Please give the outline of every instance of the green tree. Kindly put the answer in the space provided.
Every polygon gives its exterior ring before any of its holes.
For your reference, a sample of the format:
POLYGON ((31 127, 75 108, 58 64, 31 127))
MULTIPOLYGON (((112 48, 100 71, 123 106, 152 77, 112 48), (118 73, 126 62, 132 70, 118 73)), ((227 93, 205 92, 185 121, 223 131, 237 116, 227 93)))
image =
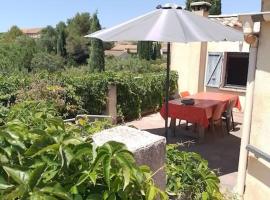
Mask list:
POLYGON ((35 54, 32 60, 31 65, 32 69, 36 71, 39 70, 46 70, 49 72, 54 72, 60 70, 64 68, 64 61, 62 57, 57 55, 46 53, 48 52, 40 52, 36 54, 35 54))
POLYGON ((20 71, 27 70, 29 73, 31 70, 31 63, 33 56, 33 55, 36 51, 36 44, 34 40, 27 36, 24 35, 17 37, 15 41, 13 42, 0 44, 0 68, 1 72, 9 72, 18 70, 20 71))
POLYGON ((85 64, 89 56, 89 52, 88 50, 90 43, 88 39, 83 37, 84 36, 90 33, 91 23, 91 17, 89 13, 78 13, 72 18, 67 21, 67 34, 66 45, 66 49, 69 59, 74 60, 76 63, 81 64, 85 64))
POLYGON ((21 58, 22 58, 21 62, 21 66, 29 72, 31 71, 31 62, 35 53, 37 52, 37 47, 36 43, 34 39, 29 37, 30 36, 23 35, 16 38, 15 43, 16 44, 17 44, 19 49, 20 49, 21 58))
POLYGON ((222 12, 222 5, 221 0, 211 0, 210 2, 212 6, 211 7, 209 11, 210 14, 213 15, 220 15, 222 12))
POLYGON ((66 24, 63 22, 59 22, 56 26, 57 42, 56 47, 57 45, 57 53, 58 55, 63 57, 66 56, 66 36, 67 38, 66 29, 66 24))
POLYGON ((139 41, 137 45, 137 51, 140 59, 150 60, 153 54, 153 42, 151 41, 139 41))
POLYGON ((160 59, 161 59, 161 51, 160 53, 161 48, 161 44, 158 42, 154 42, 153 45, 152 49, 153 48, 151 59, 153 60, 160 59))
MULTIPOLYGON (((88 64, 91 70, 94 71, 98 71, 100 72, 105 70, 104 50, 103 43, 100 39, 93 38, 91 39, 90 54, 88 64)), ((92 18, 91 31, 93 32, 101 30, 101 26, 99 22, 99 20, 97 16, 97 13, 95 13, 92 18)))
POLYGON ((49 53, 56 53, 57 51, 57 47, 56 43, 57 39, 57 34, 55 29, 51 26, 48 26, 42 30, 41 33, 40 40, 39 38, 38 42, 40 49, 44 50, 49 53))
POLYGON ((103 44, 104 50, 108 50, 112 49, 115 45, 114 42, 103 42, 103 44))
POLYGON ((161 43, 157 43, 156 54, 157 59, 161 59, 162 58, 161 53, 161 49, 162 47, 161 43))
MULTIPOLYGON (((222 10, 221 1, 222 0, 207 0, 207 2, 211 3, 212 6, 211 7, 209 11, 209 14, 212 15, 220 15, 222 10)), ((201 0, 186 0, 186 8, 187 10, 191 10, 190 4, 193 2, 197 2, 201 0)))
POLYGON ((12 42, 18 37, 23 35, 23 32, 16 26, 12 26, 8 32, 3 35, 3 41, 6 42, 12 42))
POLYGON ((18 69, 18 65, 19 63, 17 62, 20 55, 19 54, 18 48, 12 43, 0 43, 0 66, 1 74, 4 73, 8 73, 17 69, 18 69))

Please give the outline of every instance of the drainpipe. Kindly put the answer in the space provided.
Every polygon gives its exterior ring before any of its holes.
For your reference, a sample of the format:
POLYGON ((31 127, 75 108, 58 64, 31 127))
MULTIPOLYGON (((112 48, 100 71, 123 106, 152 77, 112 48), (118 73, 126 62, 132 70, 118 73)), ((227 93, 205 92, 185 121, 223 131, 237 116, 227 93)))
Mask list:
POLYGON ((241 142, 239 162, 238 171, 237 184, 237 188, 236 188, 238 195, 243 196, 245 188, 246 176, 248 156, 248 152, 246 148, 249 143, 250 139, 251 129, 252 116, 253 104, 254 91, 255 81, 255 77, 257 60, 258 44, 259 40, 257 36, 253 33, 253 22, 249 23, 248 21, 243 20, 244 27, 245 41, 250 44, 249 64, 248 77, 247 85, 246 90, 246 96, 244 116, 243 122, 243 126, 241 142))

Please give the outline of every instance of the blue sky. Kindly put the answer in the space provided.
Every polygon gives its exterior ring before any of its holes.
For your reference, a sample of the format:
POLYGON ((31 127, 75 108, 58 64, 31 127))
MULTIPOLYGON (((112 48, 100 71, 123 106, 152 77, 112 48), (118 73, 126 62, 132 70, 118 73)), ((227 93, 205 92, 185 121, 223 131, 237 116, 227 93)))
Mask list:
MULTIPOLYGON (((56 25, 60 20, 65 21, 73 16, 78 12, 88 12, 92 13, 96 10, 98 10, 100 20, 103 27, 109 27, 150 11, 156 7, 156 5, 171 2, 176 3, 180 5, 184 5, 185 0, 1 0, 0 15, 0 32, 6 31, 13 25, 17 25, 22 28, 41 27, 48 25, 56 25)), ((227 14, 260 11, 260 4, 261 0, 222 0, 223 14, 227 14)))

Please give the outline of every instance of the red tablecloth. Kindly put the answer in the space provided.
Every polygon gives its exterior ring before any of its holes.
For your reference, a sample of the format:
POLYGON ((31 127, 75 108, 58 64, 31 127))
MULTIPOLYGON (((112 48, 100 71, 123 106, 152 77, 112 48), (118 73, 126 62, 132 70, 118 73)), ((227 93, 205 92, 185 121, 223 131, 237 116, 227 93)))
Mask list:
POLYGON ((234 107, 241 111, 241 104, 239 98, 239 96, 231 94, 222 93, 206 92, 200 92, 202 93, 197 93, 197 94, 186 97, 186 98, 190 98, 204 100, 213 100, 226 103, 229 103, 229 101, 234 101, 235 103, 234 107))
MULTIPOLYGON (((216 107, 225 103, 225 104, 229 103, 232 99, 235 103, 235 107, 241 110, 241 105, 238 96, 229 94, 218 93, 202 92, 204 93, 199 93, 185 98, 192 98, 196 101, 194 105, 186 105, 182 104, 180 99, 173 100, 169 101, 169 110, 168 117, 175 119, 187 120, 188 121, 192 123, 196 123, 206 128, 207 127, 209 126, 209 120, 212 116, 216 107)), ((165 104, 164 104, 161 109, 160 113, 165 119, 165 104)))

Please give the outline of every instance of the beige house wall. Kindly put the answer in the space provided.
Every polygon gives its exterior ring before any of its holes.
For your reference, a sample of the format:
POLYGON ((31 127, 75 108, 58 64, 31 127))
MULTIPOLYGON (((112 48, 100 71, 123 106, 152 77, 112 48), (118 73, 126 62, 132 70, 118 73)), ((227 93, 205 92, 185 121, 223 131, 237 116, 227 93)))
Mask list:
POLYGON ((188 91, 191 93, 195 93, 199 91, 198 85, 199 77, 199 70, 200 48, 201 44, 199 43, 190 43, 186 44, 174 43, 172 44, 171 57, 171 69, 177 71, 179 75, 178 85, 179 91, 188 91))
MULTIPOLYGON (((259 43, 257 59, 257 66, 255 82, 254 96, 253 113, 252 118, 251 129, 250 144, 258 148, 265 153, 270 154, 270 58, 269 54, 270 50, 270 22, 263 22, 261 28, 261 32, 259 38, 259 43)), ((259 159, 254 158, 250 153, 248 163, 248 168, 246 180, 245 200, 252 200, 256 199, 261 200, 266 200, 270 199, 270 163, 265 162, 259 159)), ((265 0, 263 6, 263 11, 270 11, 270 0, 265 0)))
POLYGON ((186 44, 174 43, 172 44, 171 63, 171 69, 177 71, 179 75, 178 85, 179 91, 188 91, 191 93, 195 93, 205 91, 217 92, 228 93, 239 95, 241 104, 244 109, 245 102, 245 91, 241 90, 233 89, 217 88, 205 87, 204 79, 205 75, 205 70, 208 62, 207 57, 208 52, 249 52, 249 45, 244 42, 210 42, 208 43, 190 43, 186 44))

